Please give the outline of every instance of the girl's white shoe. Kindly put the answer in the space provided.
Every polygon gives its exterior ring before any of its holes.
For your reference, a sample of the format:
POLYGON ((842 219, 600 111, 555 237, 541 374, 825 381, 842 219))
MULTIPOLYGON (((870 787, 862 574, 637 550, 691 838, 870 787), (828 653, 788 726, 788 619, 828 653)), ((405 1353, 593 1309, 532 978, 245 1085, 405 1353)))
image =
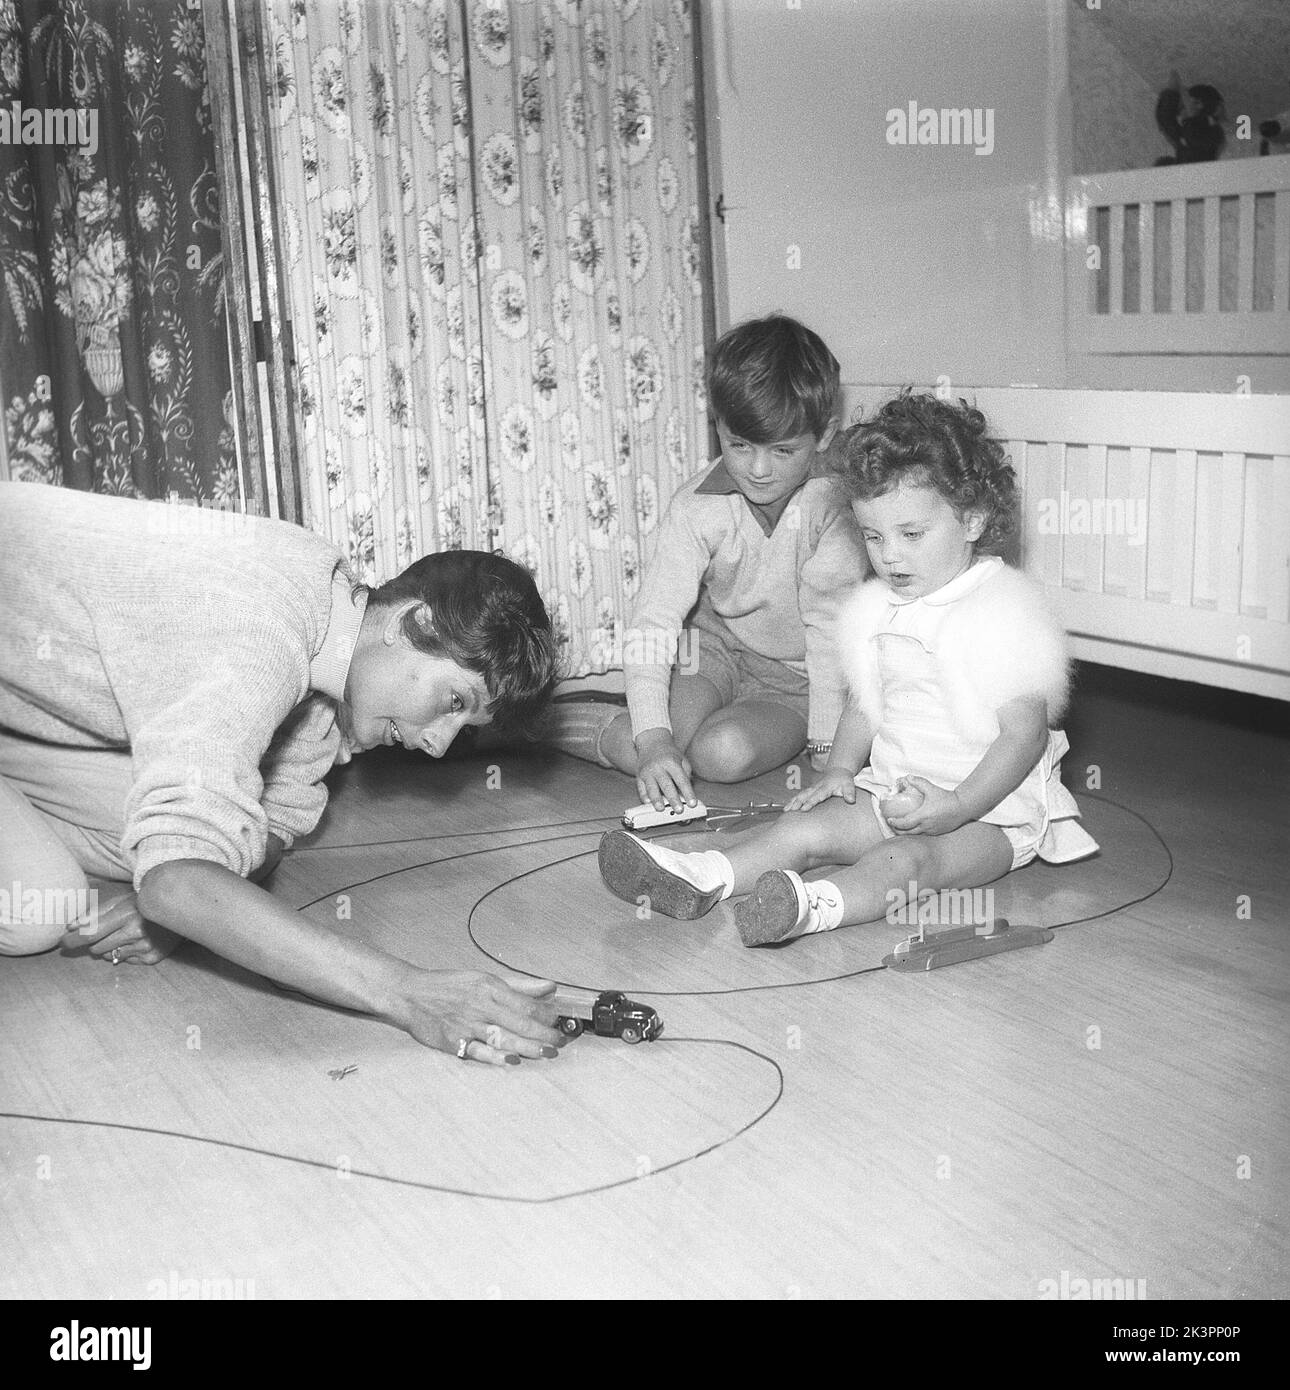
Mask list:
POLYGON ((841 893, 829 880, 818 880, 807 883, 796 872, 789 870, 774 870, 761 874, 751 895, 736 905, 735 918, 742 942, 746 947, 771 944, 805 934, 829 930, 840 925, 843 907, 841 893))

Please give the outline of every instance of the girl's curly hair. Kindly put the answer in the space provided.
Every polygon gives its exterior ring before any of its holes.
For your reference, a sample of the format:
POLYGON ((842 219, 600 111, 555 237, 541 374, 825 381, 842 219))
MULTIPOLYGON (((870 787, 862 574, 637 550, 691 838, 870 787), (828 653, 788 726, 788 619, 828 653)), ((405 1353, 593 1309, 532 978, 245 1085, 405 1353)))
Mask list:
POLYGON ((850 426, 834 447, 835 466, 852 498, 866 499, 886 493, 903 482, 935 488, 961 517, 967 511, 984 511, 987 521, 976 548, 989 554, 1002 551, 1015 527, 1018 502, 1015 473, 1000 443, 988 437, 985 415, 962 399, 956 404, 926 393, 913 393, 909 387, 883 405, 873 417, 850 426))

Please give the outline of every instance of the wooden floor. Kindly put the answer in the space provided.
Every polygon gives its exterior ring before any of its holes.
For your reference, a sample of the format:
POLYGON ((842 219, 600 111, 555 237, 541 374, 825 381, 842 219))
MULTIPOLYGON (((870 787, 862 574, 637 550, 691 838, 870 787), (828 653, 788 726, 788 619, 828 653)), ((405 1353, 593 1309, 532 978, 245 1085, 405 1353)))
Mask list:
MULTIPOLYGON (((1081 700, 1065 770, 1103 855, 1065 870, 1034 865, 997 885, 997 910, 1017 922, 1063 923, 1050 945, 918 976, 880 969, 901 931, 883 923, 758 952, 742 949, 725 906, 700 923, 641 922, 598 884, 596 839, 636 797, 630 780, 556 755, 480 757, 436 765, 395 752, 370 754, 333 775, 334 800, 320 832, 282 865, 274 891, 312 917, 334 922, 425 965, 528 971, 579 989, 620 988, 655 1005, 667 1024, 663 1040, 639 1047, 584 1036, 554 1061, 493 1070, 427 1051, 393 1029, 283 994, 191 947, 152 970, 53 956, 0 963, 0 1292, 9 1297, 145 1297, 179 1281, 224 1281, 255 1297, 379 1296, 1038 1297, 1076 1279, 1123 1279, 1148 1298, 1286 1297, 1290 1175, 1287 741, 1209 716, 1092 689, 1081 700)), ((739 799, 782 797, 782 773, 739 789, 739 799)), ((731 804, 731 789, 701 788, 712 803, 731 804)))

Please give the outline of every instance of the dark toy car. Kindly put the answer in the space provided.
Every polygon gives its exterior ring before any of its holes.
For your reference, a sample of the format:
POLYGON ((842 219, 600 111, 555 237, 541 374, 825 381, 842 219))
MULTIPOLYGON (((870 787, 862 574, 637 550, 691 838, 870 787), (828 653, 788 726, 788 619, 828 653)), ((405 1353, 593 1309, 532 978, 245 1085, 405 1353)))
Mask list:
POLYGON ((599 994, 591 1008, 591 1018, 564 1015, 558 1018, 557 1025, 568 1037, 578 1037, 588 1026, 598 1036, 616 1036, 631 1044, 656 1039, 663 1030, 663 1025, 656 1011, 651 1007, 629 999, 620 991, 607 991, 599 994))

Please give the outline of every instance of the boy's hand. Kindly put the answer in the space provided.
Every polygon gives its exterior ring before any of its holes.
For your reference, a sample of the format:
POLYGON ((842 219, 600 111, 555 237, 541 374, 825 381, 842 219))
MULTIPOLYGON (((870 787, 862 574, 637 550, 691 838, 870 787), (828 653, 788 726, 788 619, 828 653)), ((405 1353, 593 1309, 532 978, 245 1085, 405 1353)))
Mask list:
POLYGON ((683 805, 694 805, 697 801, 690 780, 691 764, 678 748, 668 729, 648 730, 635 739, 638 763, 637 788, 642 800, 661 810, 666 806, 679 811, 683 805))
POLYGON ((923 794, 922 804, 902 815, 886 816, 888 825, 899 834, 943 835, 959 828, 969 820, 960 802, 956 792, 943 789, 921 777, 913 776, 901 780, 907 785, 916 789, 923 794))
POLYGON ((854 804, 856 800, 855 773, 845 768, 826 769, 820 779, 813 786, 798 793, 786 804, 785 811, 805 811, 831 797, 840 797, 849 804, 854 804))

